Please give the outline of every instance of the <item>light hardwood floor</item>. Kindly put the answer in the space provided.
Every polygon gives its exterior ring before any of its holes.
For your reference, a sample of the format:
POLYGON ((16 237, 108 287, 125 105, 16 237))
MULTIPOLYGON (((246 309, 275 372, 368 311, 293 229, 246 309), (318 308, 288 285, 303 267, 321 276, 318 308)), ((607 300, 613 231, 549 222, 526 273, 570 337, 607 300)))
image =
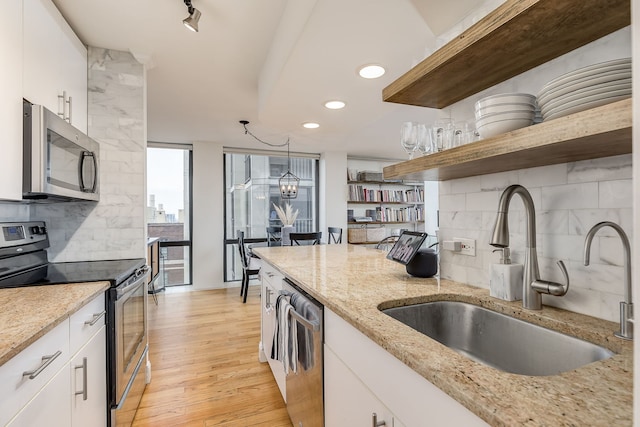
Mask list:
POLYGON ((242 304, 238 288, 223 290, 160 293, 158 307, 149 297, 149 339, 152 380, 147 386, 133 424, 134 427, 159 426, 291 426, 286 408, 268 365, 258 361, 258 347, 260 332, 260 299, 258 286, 251 286, 246 304, 242 304))

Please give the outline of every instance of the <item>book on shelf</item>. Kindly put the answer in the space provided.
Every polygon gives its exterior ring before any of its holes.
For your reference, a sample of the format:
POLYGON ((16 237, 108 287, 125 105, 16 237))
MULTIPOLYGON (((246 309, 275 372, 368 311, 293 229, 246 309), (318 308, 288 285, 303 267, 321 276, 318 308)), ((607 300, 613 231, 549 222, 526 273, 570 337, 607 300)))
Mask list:
POLYGON ((363 216, 359 216, 357 217, 353 217, 354 222, 371 222, 374 220, 370 217, 366 216, 362 217, 363 216))
POLYGON ((360 184, 349 184, 348 189, 349 201, 362 202, 413 203, 422 203, 424 200, 424 188, 410 189, 380 189, 368 188, 360 184))

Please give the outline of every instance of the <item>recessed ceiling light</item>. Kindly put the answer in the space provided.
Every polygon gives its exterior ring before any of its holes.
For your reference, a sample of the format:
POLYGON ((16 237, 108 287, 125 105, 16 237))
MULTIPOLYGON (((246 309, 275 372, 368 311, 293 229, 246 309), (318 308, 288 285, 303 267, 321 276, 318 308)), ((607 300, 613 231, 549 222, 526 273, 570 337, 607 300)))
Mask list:
POLYGON ((344 108, 346 104, 342 101, 335 100, 333 101, 329 101, 324 104, 326 108, 331 109, 340 109, 344 108))
POLYGON ((312 122, 306 122, 302 124, 303 126, 304 127, 308 129, 314 129, 319 127, 320 126, 318 123, 312 122))
POLYGON ((369 64, 371 65, 366 65, 360 68, 358 72, 361 77, 369 79, 374 79, 380 77, 385 73, 385 69, 382 66, 374 64, 369 64))

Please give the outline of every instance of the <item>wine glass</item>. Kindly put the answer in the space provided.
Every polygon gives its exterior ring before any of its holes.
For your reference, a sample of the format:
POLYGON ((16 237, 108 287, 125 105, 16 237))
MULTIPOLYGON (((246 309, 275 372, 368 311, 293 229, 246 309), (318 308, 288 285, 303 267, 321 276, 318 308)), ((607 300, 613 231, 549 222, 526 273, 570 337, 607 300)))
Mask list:
POLYGON ((411 122, 403 122, 401 129, 401 144, 404 149, 409 155, 409 160, 413 159, 413 154, 418 147, 417 140, 417 123, 411 122))
POLYGON ((417 144, 417 148, 423 155, 427 155, 433 151, 433 147, 430 139, 428 135, 428 131, 426 125, 420 122, 417 126, 416 132, 417 144))

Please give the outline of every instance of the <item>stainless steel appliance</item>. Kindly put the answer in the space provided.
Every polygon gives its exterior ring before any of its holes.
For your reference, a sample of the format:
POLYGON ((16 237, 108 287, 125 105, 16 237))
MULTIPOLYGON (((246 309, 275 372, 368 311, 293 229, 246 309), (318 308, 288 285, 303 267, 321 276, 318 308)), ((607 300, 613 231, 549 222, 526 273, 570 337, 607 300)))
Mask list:
POLYGON ((74 200, 99 201, 99 146, 97 142, 81 132, 56 114, 39 105, 33 105, 27 101, 23 102, 23 199, 48 202, 74 200))
POLYGON ((146 355, 148 346, 147 331, 147 300, 146 285, 150 270, 143 259, 127 259, 99 261, 48 263, 46 248, 50 247, 45 222, 15 222, 11 223, 0 223, 0 288, 97 281, 108 281, 111 285, 106 294, 107 360, 107 401, 108 412, 105 416, 110 426, 130 426, 146 383, 146 355))
POLYGON ((296 322, 295 335, 294 340, 296 349, 295 356, 291 361, 292 365, 286 376, 286 399, 287 409, 292 422, 295 427, 324 427, 323 383, 323 306, 309 295, 287 279, 283 279, 283 291, 290 296, 290 302, 294 309, 288 311, 290 318, 290 322, 296 322))

